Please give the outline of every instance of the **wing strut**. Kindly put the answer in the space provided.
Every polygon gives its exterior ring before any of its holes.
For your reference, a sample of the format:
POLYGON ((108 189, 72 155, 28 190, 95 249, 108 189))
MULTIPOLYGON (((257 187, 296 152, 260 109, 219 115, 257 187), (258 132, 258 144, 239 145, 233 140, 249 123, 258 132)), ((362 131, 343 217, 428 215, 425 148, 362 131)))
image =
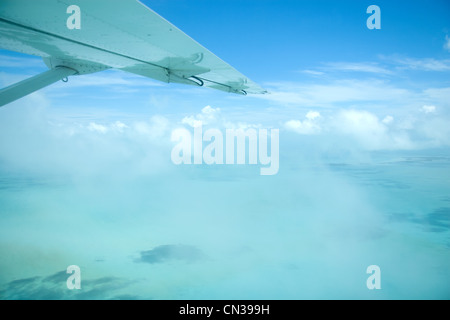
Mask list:
POLYGON ((65 79, 70 76, 75 75, 79 72, 75 70, 67 67, 59 66, 52 69, 28 79, 22 81, 0 90, 0 107, 5 105, 43 88, 52 84, 60 80, 65 79))

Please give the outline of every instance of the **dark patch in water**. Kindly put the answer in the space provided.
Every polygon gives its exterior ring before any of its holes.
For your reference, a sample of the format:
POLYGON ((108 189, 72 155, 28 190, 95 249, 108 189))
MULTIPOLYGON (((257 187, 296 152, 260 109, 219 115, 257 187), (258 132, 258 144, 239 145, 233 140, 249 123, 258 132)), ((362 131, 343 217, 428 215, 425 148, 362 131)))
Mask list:
POLYGON ((422 217, 416 215, 412 213, 392 213, 388 216, 391 222, 409 222, 414 223, 419 225, 425 229, 425 231, 438 233, 443 232, 450 230, 450 208, 446 207, 442 207, 435 210, 427 214, 422 217))

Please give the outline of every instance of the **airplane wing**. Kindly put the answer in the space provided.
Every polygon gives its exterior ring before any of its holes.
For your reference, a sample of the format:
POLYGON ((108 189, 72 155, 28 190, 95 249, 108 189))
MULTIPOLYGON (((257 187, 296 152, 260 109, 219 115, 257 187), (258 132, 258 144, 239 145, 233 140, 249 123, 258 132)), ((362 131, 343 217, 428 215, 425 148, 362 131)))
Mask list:
POLYGON ((10 102, 68 76, 87 74, 113 68, 170 83, 180 83, 208 87, 232 93, 245 94, 249 93, 264 94, 266 91, 209 51, 166 20, 137 0, 0 0, 0 48, 42 57, 50 70, 42 74, 10 87, 0 90, 0 106, 10 102))

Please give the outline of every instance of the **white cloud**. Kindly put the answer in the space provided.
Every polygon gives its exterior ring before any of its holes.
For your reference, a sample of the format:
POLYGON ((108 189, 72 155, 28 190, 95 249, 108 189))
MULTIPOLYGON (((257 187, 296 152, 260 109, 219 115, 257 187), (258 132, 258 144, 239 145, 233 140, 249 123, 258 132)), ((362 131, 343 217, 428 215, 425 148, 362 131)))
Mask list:
POLYGON ((326 69, 334 71, 358 72, 368 73, 381 74, 392 74, 393 72, 386 68, 380 66, 376 63, 370 62, 361 63, 343 62, 335 62, 326 64, 326 69))
POLYGON ((330 107, 337 103, 362 102, 388 102, 392 103, 399 102, 403 103, 408 100, 414 99, 414 93, 402 88, 396 87, 385 81, 379 80, 356 80, 349 79, 345 80, 339 80, 333 81, 327 84, 309 84, 288 82, 267 84, 271 93, 267 95, 256 96, 256 98, 268 100, 285 105, 290 104, 320 107, 330 107))
POLYGON ((221 111, 219 107, 215 109, 208 105, 202 109, 200 113, 194 116, 190 116, 183 118, 181 122, 188 125, 192 127, 196 127, 202 125, 210 125, 215 123, 219 120, 221 111))
POLYGON ((447 34, 445 38, 444 49, 450 52, 450 38, 447 34))
POLYGON ((251 129, 258 129, 262 128, 262 125, 260 124, 255 124, 244 122, 240 122, 223 121, 223 127, 225 127, 227 129, 240 129, 244 130, 251 129))
POLYGON ((161 138, 169 131, 170 123, 170 122, 166 117, 158 115, 156 115, 151 117, 150 121, 150 125, 152 129, 152 136, 156 138, 161 138))
MULTIPOLYGON (((312 69, 300 71, 303 73, 314 75, 330 74, 334 72, 363 73, 372 74, 373 76, 394 75, 401 70, 435 71, 440 72, 445 72, 450 71, 450 59, 445 59, 425 58, 421 59, 405 57, 399 57, 395 56, 391 57, 384 57, 380 57, 385 63, 377 62, 334 62, 324 63, 323 66, 312 69)), ((450 51, 450 39, 447 35, 444 47, 446 50, 450 51)))
POLYGON ((285 123, 285 125, 286 129, 290 130, 300 134, 309 135, 317 133, 320 129, 317 125, 308 121, 292 120, 291 120, 285 123))
POLYGON ((386 128, 380 124, 378 117, 371 113, 367 111, 353 110, 343 110, 338 113, 338 118, 339 131, 346 133, 353 133, 366 135, 370 135, 377 136, 385 132, 386 128))
POLYGON ((112 129, 114 130, 122 133, 124 130, 128 128, 128 126, 123 123, 119 121, 117 121, 112 125, 112 129))
POLYGON ((413 149, 447 145, 449 138, 445 138, 442 132, 446 132, 449 130, 443 130, 442 124, 437 125, 420 118, 410 117, 394 121, 394 117, 390 115, 379 117, 374 113, 364 110, 348 109, 350 110, 337 110, 324 117, 317 112, 310 112, 306 115, 304 120, 290 120, 284 123, 285 129, 302 135, 313 135, 320 134, 320 138, 324 145, 329 146, 330 141, 339 141, 333 144, 335 147, 344 149, 349 148, 353 150, 357 149, 370 151, 379 150, 409 150, 413 149), (411 125, 405 125, 405 121, 409 123, 411 125))
POLYGON ((303 70, 300 72, 314 76, 320 76, 325 74, 324 72, 315 70, 303 70))
POLYGON ((417 70, 424 71, 430 71, 445 72, 450 71, 450 59, 439 60, 432 58, 419 59, 407 58, 397 59, 395 63, 399 64, 401 69, 417 70))
MULTIPOLYGON (((337 115, 329 119, 326 124, 329 134, 334 136, 341 137, 340 140, 348 142, 355 141, 360 148, 367 150, 403 150, 422 149, 440 147, 445 147, 450 145, 450 127, 447 119, 440 117, 424 117, 417 113, 404 115, 403 118, 395 121, 393 116, 385 116, 381 122, 379 117, 371 112, 360 110, 344 110, 338 112, 337 115)), ((425 109, 432 113, 435 111, 432 105, 425 109)))
POLYGON ((391 116, 389 115, 385 117, 382 121, 383 124, 387 125, 391 124, 394 120, 395 119, 391 116))
POLYGON ((450 106, 450 87, 442 88, 430 88, 423 91, 423 94, 427 104, 439 105, 446 106, 450 106))
POLYGON ((95 122, 92 122, 88 125, 87 129, 90 131, 99 133, 104 134, 108 132, 108 128, 106 126, 94 123, 95 122))
POLYGON ((432 105, 425 105, 422 107, 422 111, 427 114, 434 113, 436 112, 436 107, 432 105))
POLYGON ((302 70, 301 73, 308 74, 314 76, 319 76, 330 73, 335 72, 345 72, 366 73, 370 73, 378 75, 388 75, 393 74, 393 71, 385 67, 381 66, 375 62, 361 62, 357 63, 353 62, 332 62, 328 63, 325 63, 323 67, 319 67, 316 69, 312 69, 302 70))
POLYGON ((320 112, 311 111, 306 114, 306 119, 302 121, 300 120, 290 120, 286 122, 284 126, 287 130, 295 132, 302 135, 311 135, 320 133, 321 129, 320 125, 319 125, 318 121, 321 117, 320 112))
POLYGON ((218 113, 220 112, 220 108, 215 109, 208 105, 209 106, 204 107, 201 112, 202 115, 213 116, 218 113))
POLYGON ((93 118, 78 117, 68 118, 54 113, 55 109, 39 102, 32 104, 25 100, 20 100, 15 107, 0 108, 0 134, 10 137, 1 143, 0 158, 4 164, 20 170, 27 170, 31 168, 38 168, 36 172, 49 173, 77 174, 81 177, 112 174, 117 177, 138 176, 160 172, 170 167, 170 138, 169 131, 171 127, 170 121, 163 116, 155 115, 144 121, 129 117, 124 118, 119 114, 107 120, 100 114, 93 118))
POLYGON ((337 134, 341 134, 357 142, 362 149, 371 150, 411 149, 414 148, 414 144, 410 140, 409 136, 404 132, 395 131, 395 129, 388 128, 385 119, 388 123, 392 122, 393 118, 388 116, 382 121, 374 114, 367 111, 353 110, 345 110, 339 112, 333 123, 334 129, 337 134))
POLYGON ((306 118, 311 121, 312 121, 321 117, 320 113, 315 111, 311 111, 307 113, 306 118))
POLYGON ((194 116, 190 116, 182 119, 182 123, 185 124, 186 124, 192 127, 198 127, 202 126, 202 121, 200 120, 195 119, 195 117, 194 116))
POLYGON ((144 137, 148 138, 156 142, 161 140, 168 132, 170 128, 170 121, 163 116, 155 115, 150 118, 150 121, 139 121, 134 123, 132 127, 133 131, 144 137))
MULTIPOLYGON (((214 108, 208 105, 202 109, 200 113, 193 115, 184 117, 181 121, 182 124, 187 125, 191 127, 206 126, 214 126, 215 128, 230 129, 241 129, 245 130, 250 129, 258 129, 262 127, 262 125, 256 122, 250 122, 243 120, 243 113, 239 112, 235 114, 229 113, 225 116, 222 112, 220 108, 214 108)), ((251 118, 254 119, 254 114, 252 114, 251 118)), ((266 125, 265 128, 269 128, 266 125)))

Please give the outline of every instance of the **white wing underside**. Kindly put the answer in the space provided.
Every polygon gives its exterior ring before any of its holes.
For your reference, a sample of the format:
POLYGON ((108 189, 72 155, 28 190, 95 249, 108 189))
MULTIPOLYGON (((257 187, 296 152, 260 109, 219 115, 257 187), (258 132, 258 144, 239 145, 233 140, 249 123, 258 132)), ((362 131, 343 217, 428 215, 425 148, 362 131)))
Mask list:
POLYGON ((263 89, 199 44, 180 30, 140 2, 134 0, 0 0, 0 48, 42 57, 50 69, 64 67, 76 70, 75 75, 96 72, 111 68, 117 69, 166 82, 181 83, 208 87, 229 92, 243 94, 251 93, 260 94, 266 93, 263 89), (67 26, 67 8, 72 5, 77 5, 81 10, 81 29, 70 30, 67 26))

